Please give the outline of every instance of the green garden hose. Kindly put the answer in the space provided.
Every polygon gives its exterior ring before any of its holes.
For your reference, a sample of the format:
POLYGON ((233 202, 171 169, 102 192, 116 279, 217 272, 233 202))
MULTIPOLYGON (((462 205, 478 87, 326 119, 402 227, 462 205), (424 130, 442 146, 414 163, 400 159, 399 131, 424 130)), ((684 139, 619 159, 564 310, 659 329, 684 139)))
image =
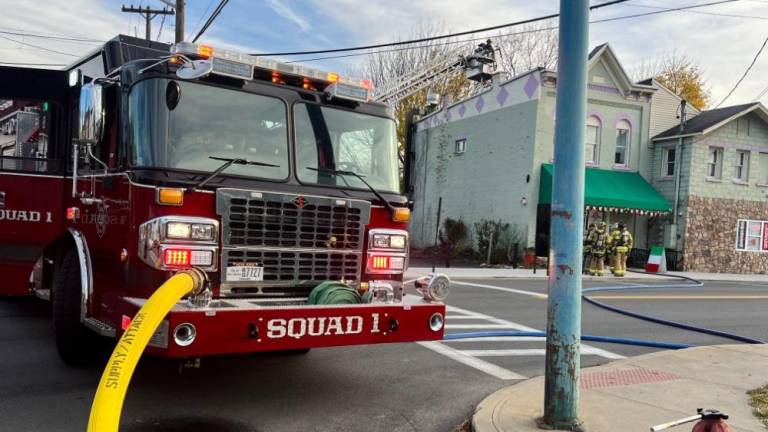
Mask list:
POLYGON ((326 281, 315 287, 310 293, 308 300, 309 305, 325 305, 348 304, 358 304, 362 303, 361 297, 357 291, 348 285, 335 281, 326 281))

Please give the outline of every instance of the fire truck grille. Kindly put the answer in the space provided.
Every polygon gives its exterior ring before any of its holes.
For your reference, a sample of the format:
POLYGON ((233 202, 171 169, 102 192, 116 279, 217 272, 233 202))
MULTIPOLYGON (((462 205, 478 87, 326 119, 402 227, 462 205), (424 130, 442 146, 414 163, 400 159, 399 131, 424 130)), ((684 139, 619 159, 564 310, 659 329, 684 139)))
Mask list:
POLYGON ((222 220, 222 294, 248 294, 277 297, 286 296, 306 296, 311 288, 324 280, 342 280, 356 283, 360 278, 364 231, 370 217, 370 205, 367 201, 275 193, 220 188, 217 192, 217 211, 222 220), (247 282, 226 280, 226 268, 235 266, 252 266, 263 267, 263 280, 247 282))
POLYGON ((259 193, 260 197, 253 197, 228 191, 221 194, 224 202, 217 205, 223 218, 224 226, 224 246, 240 246, 337 249, 362 249, 364 228, 368 221, 370 210, 367 202, 317 197, 303 197, 295 195, 259 193))

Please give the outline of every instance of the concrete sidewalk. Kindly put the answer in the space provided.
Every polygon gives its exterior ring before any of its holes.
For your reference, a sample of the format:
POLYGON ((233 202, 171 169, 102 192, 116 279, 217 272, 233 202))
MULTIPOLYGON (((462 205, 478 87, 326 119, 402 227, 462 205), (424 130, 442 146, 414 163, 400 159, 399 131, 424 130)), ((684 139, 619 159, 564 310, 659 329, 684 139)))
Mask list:
MULTIPOLYGON (((768 345, 746 345, 742 344, 701 347, 677 351, 664 351, 617 361, 601 366, 583 369, 581 373, 580 416, 588 432, 647 431, 652 426, 695 414, 697 408, 717 409, 730 415, 728 423, 734 431, 766 432, 766 428, 754 417, 748 404, 747 391, 768 383, 768 345)), ((473 418, 474 432, 525 431, 540 431, 535 422, 543 413, 544 377, 537 377, 494 393, 479 404, 473 418)), ((693 423, 671 429, 673 431, 691 431, 693 423)))
MULTIPOLYGON (((622 280, 653 279, 657 280, 672 279, 670 275, 684 276, 703 281, 734 281, 747 282, 768 283, 768 275, 762 274, 739 274, 715 273, 676 272, 654 275, 638 273, 628 273, 622 278, 617 278, 608 272, 604 277, 584 276, 584 280, 622 280)), ((445 274, 454 279, 478 279, 511 278, 530 279, 547 278, 546 268, 538 269, 534 275, 533 269, 493 268, 463 268, 453 267, 451 268, 436 268, 436 272, 445 274)), ((428 267, 410 267, 405 274, 406 280, 412 279, 429 274, 432 269, 428 267)))

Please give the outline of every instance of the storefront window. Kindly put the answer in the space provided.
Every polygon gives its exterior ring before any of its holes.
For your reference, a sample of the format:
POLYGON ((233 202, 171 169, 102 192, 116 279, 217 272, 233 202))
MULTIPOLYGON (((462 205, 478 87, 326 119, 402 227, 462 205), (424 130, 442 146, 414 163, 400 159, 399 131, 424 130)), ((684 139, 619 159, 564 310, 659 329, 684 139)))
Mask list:
POLYGON ((742 220, 737 221, 737 233, 736 250, 755 252, 768 252, 768 221, 742 220))

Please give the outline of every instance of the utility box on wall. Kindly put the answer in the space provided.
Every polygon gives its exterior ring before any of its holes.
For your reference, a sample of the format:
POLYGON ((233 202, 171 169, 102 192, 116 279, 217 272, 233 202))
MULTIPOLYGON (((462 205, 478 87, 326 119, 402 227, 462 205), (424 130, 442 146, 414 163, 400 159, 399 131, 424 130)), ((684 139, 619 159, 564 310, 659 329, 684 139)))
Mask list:
POLYGON ((669 224, 664 226, 664 247, 667 249, 677 249, 677 224, 669 224))

